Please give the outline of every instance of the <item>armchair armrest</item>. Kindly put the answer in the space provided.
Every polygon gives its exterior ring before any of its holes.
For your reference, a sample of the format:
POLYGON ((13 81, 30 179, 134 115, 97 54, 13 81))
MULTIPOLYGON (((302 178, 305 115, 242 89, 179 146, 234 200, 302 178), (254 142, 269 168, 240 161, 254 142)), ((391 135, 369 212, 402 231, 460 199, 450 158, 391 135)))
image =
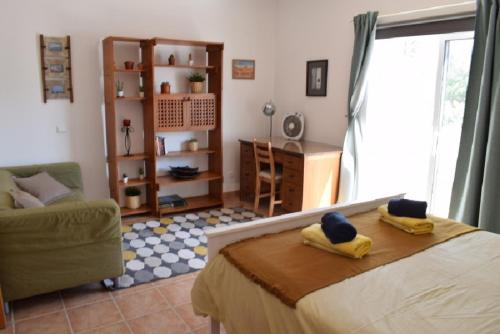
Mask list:
POLYGON ((4 254, 15 252, 30 252, 49 249, 57 249, 76 246, 101 241, 121 238, 120 209, 114 200, 107 199, 105 200, 73 202, 39 208, 11 210, 0 211, 0 253, 4 254))

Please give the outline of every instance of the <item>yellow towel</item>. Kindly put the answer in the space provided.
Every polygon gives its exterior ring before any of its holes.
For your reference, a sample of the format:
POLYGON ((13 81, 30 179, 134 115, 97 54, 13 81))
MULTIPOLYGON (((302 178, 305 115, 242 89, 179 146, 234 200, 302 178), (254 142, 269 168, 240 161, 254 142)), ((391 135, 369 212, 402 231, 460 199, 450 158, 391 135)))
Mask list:
POLYGON ((383 205, 378 208, 378 210, 382 215, 380 219, 382 221, 390 224, 406 232, 417 235, 423 234, 432 233, 434 226, 434 224, 432 220, 428 218, 424 219, 413 218, 407 217, 400 217, 389 214, 387 209, 387 205, 383 205))
POLYGON ((361 258, 369 252, 372 244, 372 240, 365 236, 358 234, 353 241, 336 244, 331 243, 329 239, 325 235, 320 224, 314 224, 303 229, 301 233, 304 238, 304 244, 308 245, 330 252, 358 259, 361 258))

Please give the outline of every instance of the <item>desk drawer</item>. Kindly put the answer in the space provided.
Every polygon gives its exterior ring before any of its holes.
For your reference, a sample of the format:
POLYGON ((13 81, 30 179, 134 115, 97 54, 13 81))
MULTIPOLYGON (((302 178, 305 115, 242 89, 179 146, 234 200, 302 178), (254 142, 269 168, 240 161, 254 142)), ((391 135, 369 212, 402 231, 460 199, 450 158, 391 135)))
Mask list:
POLYGON ((285 170, 286 169, 291 169, 302 172, 304 167, 304 162, 303 158, 287 154, 283 156, 281 162, 285 170))
POLYGON ((303 181, 303 172, 295 169, 285 167, 283 170, 283 182, 289 183, 297 186, 298 187, 302 187, 303 181))
POLYGON ((288 183, 283 183, 281 188, 282 202, 282 206, 286 211, 291 212, 297 212, 302 210, 302 188, 296 185, 288 183))
POLYGON ((249 158, 253 160, 254 158, 253 148, 252 145, 244 143, 241 143, 240 152, 242 158, 249 159, 249 158))

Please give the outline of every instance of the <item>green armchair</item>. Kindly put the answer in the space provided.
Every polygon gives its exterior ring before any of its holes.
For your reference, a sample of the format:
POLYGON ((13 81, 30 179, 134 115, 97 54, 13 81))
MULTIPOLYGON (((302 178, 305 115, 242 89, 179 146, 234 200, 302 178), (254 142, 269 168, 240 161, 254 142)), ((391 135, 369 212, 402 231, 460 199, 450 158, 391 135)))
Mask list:
POLYGON ((51 164, 0 168, 0 283, 5 301, 10 301, 111 278, 116 278, 123 274, 120 209, 114 200, 85 201, 83 193, 80 168, 76 163, 51 164), (46 171, 57 180, 73 190, 71 196, 43 208, 16 209, 8 191, 16 186, 12 179, 12 175, 23 177, 30 176, 42 171, 46 171))

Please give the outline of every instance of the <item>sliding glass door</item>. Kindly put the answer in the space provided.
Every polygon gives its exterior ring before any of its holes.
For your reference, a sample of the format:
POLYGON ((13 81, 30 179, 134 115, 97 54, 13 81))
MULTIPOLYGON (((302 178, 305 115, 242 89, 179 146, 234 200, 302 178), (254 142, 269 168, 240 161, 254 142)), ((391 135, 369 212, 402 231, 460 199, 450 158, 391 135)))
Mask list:
POLYGON ((399 192, 406 192, 408 198, 428 200, 432 213, 443 216, 447 215, 458 150, 473 41, 472 33, 416 36, 376 40, 368 93, 368 106, 363 137, 363 148, 360 172, 360 197, 367 198, 399 192))

